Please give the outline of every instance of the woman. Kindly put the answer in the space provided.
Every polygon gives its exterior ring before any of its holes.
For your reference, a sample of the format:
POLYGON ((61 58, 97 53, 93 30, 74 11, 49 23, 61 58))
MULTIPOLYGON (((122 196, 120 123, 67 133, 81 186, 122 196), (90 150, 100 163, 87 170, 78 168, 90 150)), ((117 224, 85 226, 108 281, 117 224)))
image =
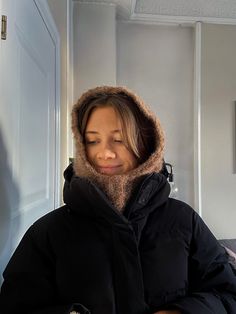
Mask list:
POLYGON ((124 87, 101 86, 90 90, 83 94, 72 110, 72 127, 76 144, 76 154, 74 163, 65 170, 64 206, 46 215, 33 224, 26 233, 5 270, 0 300, 0 312, 4 314, 16 312, 21 313, 63 314, 72 313, 113 314, 236 314, 236 279, 228 262, 224 251, 198 215, 185 203, 169 198, 170 189, 165 177, 161 174, 164 145, 163 131, 157 118, 152 114, 139 97, 124 87))

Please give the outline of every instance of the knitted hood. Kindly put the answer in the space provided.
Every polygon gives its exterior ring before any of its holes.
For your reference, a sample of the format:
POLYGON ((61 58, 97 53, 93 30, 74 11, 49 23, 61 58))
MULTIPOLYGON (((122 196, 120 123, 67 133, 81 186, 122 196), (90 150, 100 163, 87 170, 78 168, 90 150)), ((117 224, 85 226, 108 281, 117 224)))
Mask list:
POLYGON ((74 106, 72 112, 72 130, 74 135, 76 151, 75 153, 73 166, 76 177, 77 176, 86 178, 96 184, 106 195, 110 200, 113 206, 115 206, 118 210, 122 211, 136 184, 146 175, 154 172, 158 172, 162 169, 164 148, 164 135, 158 118, 150 111, 148 107, 140 97, 126 87, 104 86, 100 86, 89 90, 82 94, 78 101, 74 106), (153 138, 154 148, 150 155, 146 160, 146 161, 140 164, 134 169, 124 174, 108 176, 97 172, 88 161, 82 136, 79 131, 78 126, 78 110, 83 103, 93 99, 95 96, 106 95, 114 95, 121 94, 130 97, 141 112, 147 119, 153 130, 153 138))

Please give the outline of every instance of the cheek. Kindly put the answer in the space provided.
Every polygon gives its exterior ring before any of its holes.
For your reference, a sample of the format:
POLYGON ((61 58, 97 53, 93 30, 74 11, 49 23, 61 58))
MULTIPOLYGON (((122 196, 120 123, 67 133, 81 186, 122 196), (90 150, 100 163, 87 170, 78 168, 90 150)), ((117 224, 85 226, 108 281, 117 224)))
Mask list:
POLYGON ((133 168, 134 168, 138 165, 138 161, 137 161, 136 157, 132 156, 131 159, 131 163, 133 168))
POLYGON ((130 167, 134 168, 138 163, 136 158, 133 154, 128 151, 126 151, 123 156, 124 156, 125 161, 129 164, 130 167))
POLYGON ((94 153, 92 148, 90 147, 88 147, 85 149, 87 158, 89 161, 92 161, 94 157, 94 153))

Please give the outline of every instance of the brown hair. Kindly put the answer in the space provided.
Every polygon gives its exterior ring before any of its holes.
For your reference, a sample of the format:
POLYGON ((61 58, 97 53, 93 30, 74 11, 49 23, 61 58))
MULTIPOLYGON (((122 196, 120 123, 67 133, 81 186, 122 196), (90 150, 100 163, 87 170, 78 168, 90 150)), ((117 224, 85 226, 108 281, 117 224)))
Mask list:
POLYGON ((113 108, 120 118, 122 127, 122 135, 126 144, 128 149, 136 156, 140 163, 144 162, 150 155, 155 149, 154 138, 154 126, 152 122, 142 113, 131 97, 123 93, 115 94, 101 93, 89 98, 79 107, 77 111, 78 123, 78 129, 84 140, 85 131, 88 120, 93 110, 94 109, 99 107, 110 106, 113 108))

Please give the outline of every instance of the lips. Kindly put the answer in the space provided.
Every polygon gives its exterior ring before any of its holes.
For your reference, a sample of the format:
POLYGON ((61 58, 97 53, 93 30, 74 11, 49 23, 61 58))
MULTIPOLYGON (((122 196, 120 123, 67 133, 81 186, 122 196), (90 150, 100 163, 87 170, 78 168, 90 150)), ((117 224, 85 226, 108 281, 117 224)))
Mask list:
POLYGON ((117 165, 115 166, 98 166, 97 168, 98 172, 102 173, 103 174, 115 174, 120 171, 121 165, 117 165))

